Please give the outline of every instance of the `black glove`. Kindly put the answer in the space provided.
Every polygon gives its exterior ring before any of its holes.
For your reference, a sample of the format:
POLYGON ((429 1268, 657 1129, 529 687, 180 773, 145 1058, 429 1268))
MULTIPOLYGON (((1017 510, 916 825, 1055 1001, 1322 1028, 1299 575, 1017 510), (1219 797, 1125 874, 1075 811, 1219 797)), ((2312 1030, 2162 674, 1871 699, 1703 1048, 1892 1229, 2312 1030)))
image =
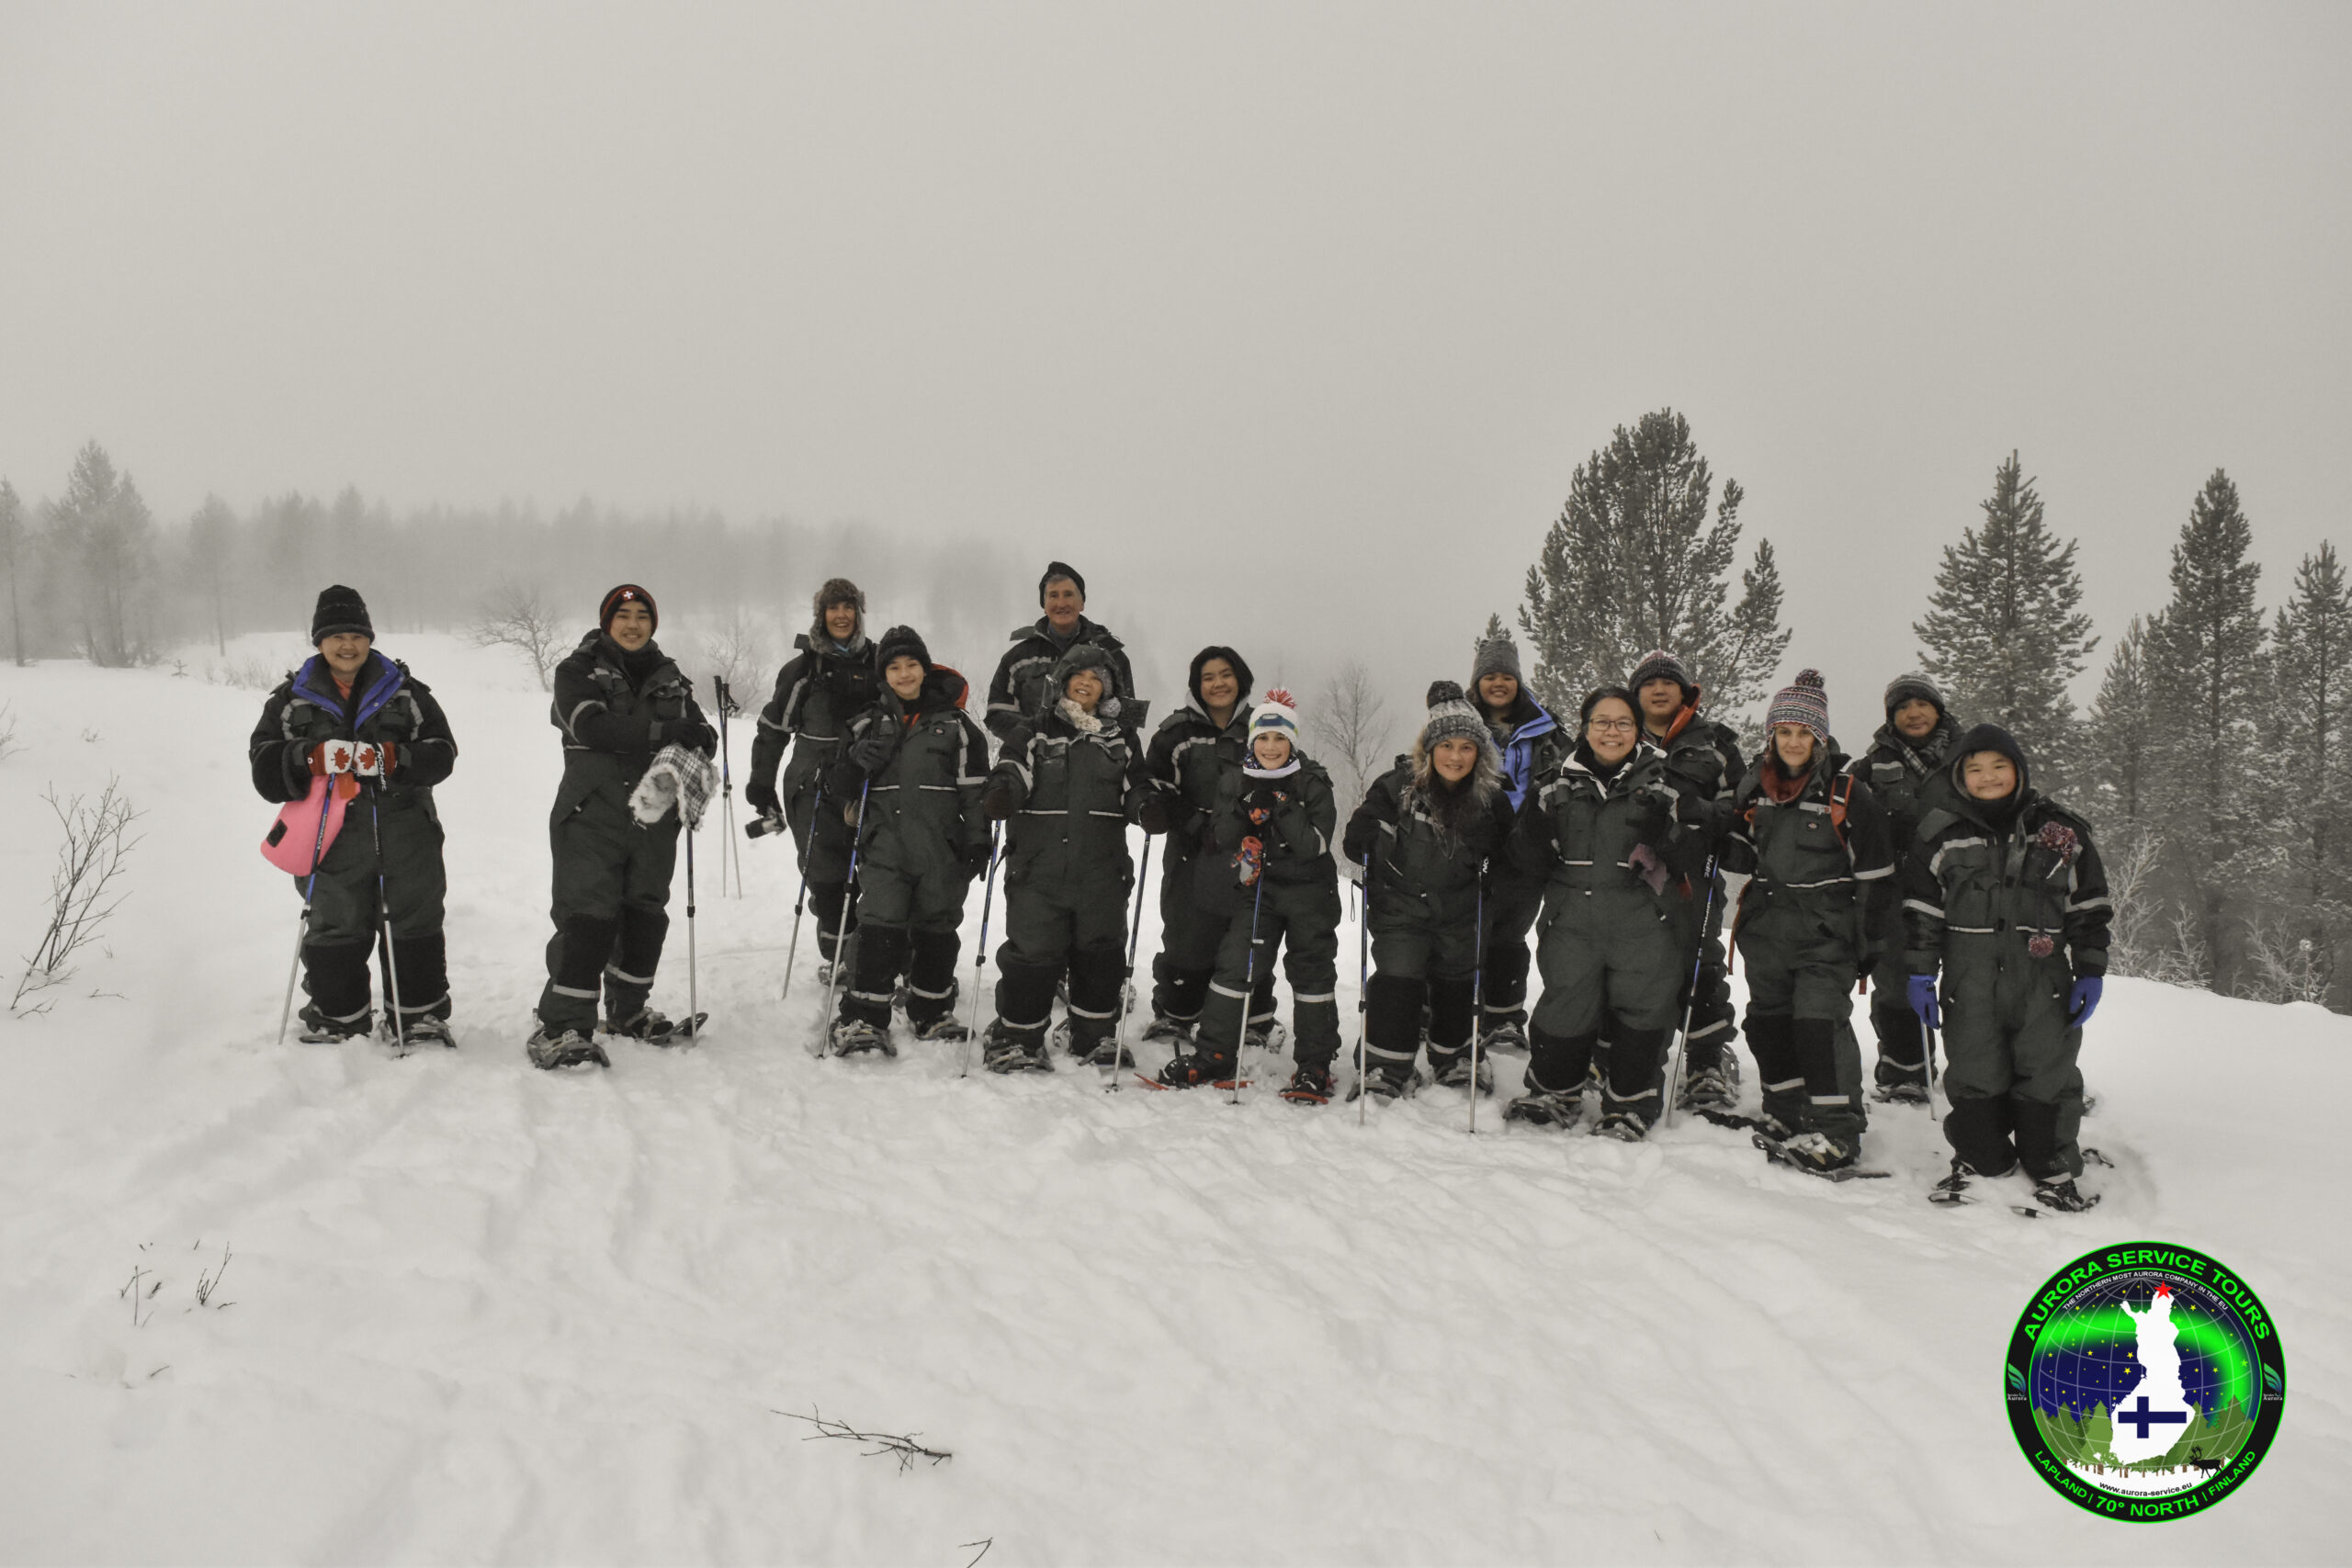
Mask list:
POLYGON ((983 814, 991 820, 1004 820, 1013 814, 1013 798, 1009 787, 1000 784, 988 789, 981 802, 983 814))
POLYGON ((769 818, 780 815, 781 803, 775 783, 772 779, 754 779, 747 781, 744 791, 745 802, 758 817, 769 818))
POLYGON ((968 877, 979 877, 986 874, 992 857, 992 848, 990 844, 983 842, 967 847, 964 855, 964 865, 968 877))
POLYGON ((1155 794, 1145 800, 1137 811, 1137 822, 1148 834, 1161 834, 1167 832, 1172 824, 1173 816, 1170 804, 1164 795, 1155 794))
POLYGON ((663 743, 674 743, 691 750, 707 753, 715 752, 718 741, 717 731, 706 723, 689 718, 669 722, 662 726, 660 740, 663 743))
POLYGON ((1647 820, 1662 823, 1671 819, 1679 801, 1679 795, 1664 779, 1652 779, 1633 792, 1631 797, 1638 812, 1647 820))
POLYGON ((876 720, 849 749, 848 759, 860 772, 870 777, 879 773, 888 763, 897 749, 899 726, 888 720, 876 720))

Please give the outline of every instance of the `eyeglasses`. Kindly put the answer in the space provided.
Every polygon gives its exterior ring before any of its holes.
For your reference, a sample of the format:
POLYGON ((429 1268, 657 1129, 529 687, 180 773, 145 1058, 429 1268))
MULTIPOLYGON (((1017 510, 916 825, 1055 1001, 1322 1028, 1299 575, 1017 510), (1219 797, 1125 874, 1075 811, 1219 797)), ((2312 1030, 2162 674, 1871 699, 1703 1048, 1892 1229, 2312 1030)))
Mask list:
POLYGON ((1598 733, 1631 733, 1636 727, 1635 722, 1629 719, 1597 719, 1588 720, 1588 730, 1598 733))

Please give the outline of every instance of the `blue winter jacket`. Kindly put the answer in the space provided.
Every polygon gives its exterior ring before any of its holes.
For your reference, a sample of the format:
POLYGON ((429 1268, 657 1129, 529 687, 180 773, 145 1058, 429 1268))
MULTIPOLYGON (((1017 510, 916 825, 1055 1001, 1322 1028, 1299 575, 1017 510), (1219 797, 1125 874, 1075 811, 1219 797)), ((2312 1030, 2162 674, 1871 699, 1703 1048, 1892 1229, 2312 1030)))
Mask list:
POLYGON ((1561 745, 1553 716, 1532 698, 1522 685, 1501 725, 1489 718, 1489 726, 1501 754, 1505 791, 1515 812, 1522 806, 1532 783, 1544 768, 1544 753, 1561 745))

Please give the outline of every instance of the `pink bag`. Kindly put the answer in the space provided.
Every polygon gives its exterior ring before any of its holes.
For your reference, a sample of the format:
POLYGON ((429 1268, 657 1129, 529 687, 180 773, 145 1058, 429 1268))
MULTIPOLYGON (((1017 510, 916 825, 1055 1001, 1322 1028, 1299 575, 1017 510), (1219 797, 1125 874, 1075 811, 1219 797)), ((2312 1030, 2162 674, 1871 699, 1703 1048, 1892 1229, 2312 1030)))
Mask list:
POLYGON ((334 842, 343 823, 349 797, 356 793, 356 780, 346 773, 336 778, 315 778, 306 798, 285 804, 261 846, 261 852, 273 866, 296 877, 309 877, 334 842), (349 794, 338 785, 348 780, 352 783, 349 794))

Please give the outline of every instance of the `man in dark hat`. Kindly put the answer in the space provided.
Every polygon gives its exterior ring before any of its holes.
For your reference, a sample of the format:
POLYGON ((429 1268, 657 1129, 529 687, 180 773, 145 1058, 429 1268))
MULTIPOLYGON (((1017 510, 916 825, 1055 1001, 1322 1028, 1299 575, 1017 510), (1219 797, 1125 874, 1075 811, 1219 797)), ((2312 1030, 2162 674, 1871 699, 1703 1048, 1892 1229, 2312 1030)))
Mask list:
POLYGON ((528 1043, 529 1058, 539 1067, 610 1064, 594 1035, 601 990, 606 1032, 668 1044, 677 1026, 648 1005, 669 923, 667 908, 681 824, 675 812, 646 824, 631 810, 630 795, 662 748, 673 743, 709 757, 718 744, 684 675, 653 640, 659 611, 650 592, 630 582, 609 591, 600 605, 599 625, 554 671, 551 722, 563 732, 564 771, 550 817, 555 932, 547 948, 548 980, 537 1010, 540 1027, 528 1043))
POLYGON ((1074 644, 1088 643, 1102 649, 1108 658, 1118 691, 1127 696, 1123 721, 1126 728, 1139 730, 1145 722, 1144 704, 1134 699, 1134 679, 1122 641, 1106 628, 1084 616, 1085 580, 1069 564, 1057 560, 1049 563, 1038 582, 1042 615, 1034 626, 1014 629, 1012 647, 1002 656, 989 687, 985 724, 1001 743, 1016 727, 1035 719, 1049 698, 1051 671, 1074 644))
MULTIPOLYGON (((1915 671, 1897 676, 1883 694, 1886 723, 1877 731, 1869 749, 1848 771, 1868 782, 1887 811, 1900 878, 1914 848, 1923 789, 1947 764, 1959 729, 1942 689, 1926 673, 1915 671)), ((1924 1035, 1919 1019, 1907 1003, 1904 955, 1905 935, 1898 906, 1877 936, 1878 949, 1870 972, 1870 1017, 1877 1039, 1876 1097, 1884 1102, 1925 1103, 1928 1098, 1924 1035)))
POLYGON ((373 628, 364 600, 351 588, 334 584, 320 593, 311 632, 317 654, 272 693, 248 746, 256 791, 269 802, 301 803, 324 788, 344 804, 339 828, 332 811, 304 825, 280 819, 293 841, 290 854, 272 854, 273 863, 290 870, 310 908, 300 948, 307 1003, 300 1013, 306 1041, 367 1036, 374 1023, 368 956, 387 940, 386 1032, 411 1043, 452 1043, 443 916, 447 880, 440 829, 431 791, 453 772, 457 750, 446 716, 425 684, 372 649, 373 628))

